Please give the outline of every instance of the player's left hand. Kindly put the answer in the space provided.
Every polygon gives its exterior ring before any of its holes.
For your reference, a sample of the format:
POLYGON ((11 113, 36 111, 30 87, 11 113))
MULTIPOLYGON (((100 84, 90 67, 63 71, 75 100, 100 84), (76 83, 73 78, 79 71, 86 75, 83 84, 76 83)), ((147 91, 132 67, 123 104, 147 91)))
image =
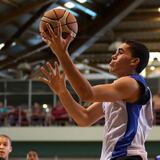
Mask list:
POLYGON ((39 80, 43 82, 49 86, 54 93, 55 91, 55 95, 56 93, 57 95, 64 91, 66 88, 65 80, 65 76, 63 72, 63 74, 60 74, 60 73, 57 62, 55 62, 55 70, 52 66, 51 63, 47 62, 46 66, 48 67, 44 68, 43 65, 40 69, 41 72, 43 76, 39 77, 39 80))

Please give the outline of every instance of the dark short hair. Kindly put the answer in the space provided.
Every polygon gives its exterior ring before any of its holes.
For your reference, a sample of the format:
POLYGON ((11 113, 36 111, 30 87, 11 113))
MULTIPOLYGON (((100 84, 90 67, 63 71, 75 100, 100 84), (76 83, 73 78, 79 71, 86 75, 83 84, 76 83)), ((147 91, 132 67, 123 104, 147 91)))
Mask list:
POLYGON ((140 63, 138 65, 136 69, 136 72, 139 73, 147 66, 149 59, 149 51, 145 45, 140 42, 132 40, 127 40, 123 42, 129 45, 129 48, 132 54, 132 56, 136 58, 136 57, 140 59, 140 63))

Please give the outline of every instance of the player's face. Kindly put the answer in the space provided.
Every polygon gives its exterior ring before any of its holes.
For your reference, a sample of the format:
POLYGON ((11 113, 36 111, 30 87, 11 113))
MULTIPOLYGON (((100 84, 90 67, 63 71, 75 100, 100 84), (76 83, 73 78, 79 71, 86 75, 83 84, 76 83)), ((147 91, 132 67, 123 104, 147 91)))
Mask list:
POLYGON ((0 137, 0 158, 7 159, 8 159, 9 154, 12 150, 11 143, 9 139, 5 137, 0 137))
POLYGON ((38 160, 38 156, 36 152, 34 151, 30 151, 27 155, 27 160, 38 160))
POLYGON ((128 76, 126 75, 131 74, 131 72, 133 72, 132 61, 135 58, 133 58, 131 53, 129 49, 129 45, 125 43, 122 43, 115 53, 112 55, 112 59, 109 65, 109 72, 110 72, 118 76, 119 77, 124 76, 128 76))

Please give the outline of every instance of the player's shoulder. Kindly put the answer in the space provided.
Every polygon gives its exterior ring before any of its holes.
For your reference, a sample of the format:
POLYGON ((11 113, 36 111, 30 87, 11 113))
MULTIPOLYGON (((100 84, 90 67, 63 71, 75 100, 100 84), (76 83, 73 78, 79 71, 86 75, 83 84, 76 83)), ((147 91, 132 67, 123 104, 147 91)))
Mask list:
POLYGON ((114 81, 113 83, 116 87, 121 88, 135 88, 139 87, 139 86, 136 80, 133 78, 129 76, 123 76, 125 77, 121 77, 114 81))
POLYGON ((119 83, 124 84, 128 83, 126 84, 131 83, 136 83, 136 80, 130 76, 123 76, 125 77, 121 77, 115 80, 114 83, 119 83))

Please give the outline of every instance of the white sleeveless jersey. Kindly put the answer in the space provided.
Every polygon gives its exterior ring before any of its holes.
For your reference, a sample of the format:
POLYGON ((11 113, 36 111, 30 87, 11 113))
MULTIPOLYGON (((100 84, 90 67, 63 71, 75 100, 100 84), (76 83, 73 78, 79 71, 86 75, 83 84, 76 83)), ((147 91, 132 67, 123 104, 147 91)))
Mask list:
POLYGON ((144 80, 140 75, 131 75, 130 77, 134 78, 144 89, 144 93, 141 98, 139 102, 132 104, 134 103, 128 103, 124 101, 108 102, 104 102, 102 105, 105 115, 105 119, 104 134, 101 158, 100 160, 109 160, 113 158, 124 156, 135 155, 139 155, 144 159, 142 160, 147 160, 147 151, 146 153, 144 144, 149 131, 151 128, 153 120, 152 102, 152 98, 151 93, 144 80))

